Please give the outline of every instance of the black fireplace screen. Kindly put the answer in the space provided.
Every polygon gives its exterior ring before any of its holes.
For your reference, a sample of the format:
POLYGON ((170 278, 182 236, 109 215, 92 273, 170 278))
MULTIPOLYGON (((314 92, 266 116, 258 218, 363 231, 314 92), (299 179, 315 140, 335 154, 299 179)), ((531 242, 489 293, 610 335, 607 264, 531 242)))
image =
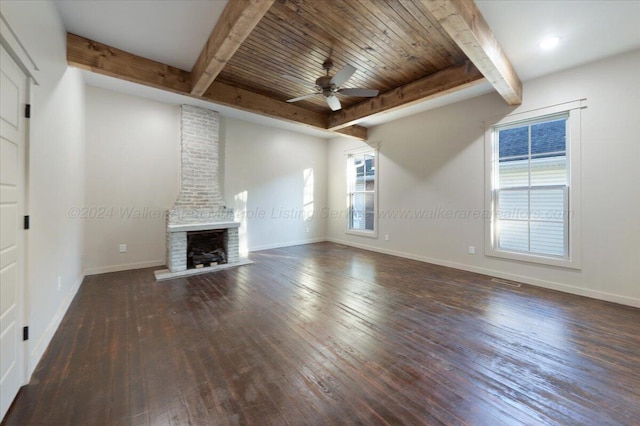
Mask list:
POLYGON ((221 230, 193 231, 187 232, 187 269, 207 267, 227 263, 226 243, 227 241, 227 229, 221 230))

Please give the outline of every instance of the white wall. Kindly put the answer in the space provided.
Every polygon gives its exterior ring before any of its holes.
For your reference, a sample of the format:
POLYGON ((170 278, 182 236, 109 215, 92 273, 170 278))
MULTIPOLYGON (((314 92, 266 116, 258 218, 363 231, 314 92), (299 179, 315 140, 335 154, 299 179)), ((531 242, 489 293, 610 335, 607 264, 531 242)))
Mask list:
POLYGON ((30 122, 29 155, 28 211, 31 217, 31 229, 27 232, 28 246, 26 304, 26 323, 30 328, 30 338, 28 346, 28 375, 33 371, 82 281, 83 222, 68 217, 70 207, 84 205, 84 83, 79 72, 68 68, 66 62, 66 34, 56 8, 51 2, 1 1, 1 12, 39 68, 39 86, 33 87, 31 93, 32 115, 30 122))
MULTIPOLYGON (((331 240, 436 263, 636 306, 640 306, 640 189, 640 145, 637 138, 640 133, 640 80, 637 75, 640 64, 640 51, 636 51, 532 81, 524 85, 524 102, 516 111, 525 111, 587 97, 588 108, 582 114, 582 270, 575 270, 537 265, 484 256, 484 219, 448 219, 437 216, 431 219, 380 219, 379 238, 375 239, 344 234, 345 218, 328 221, 328 236, 331 240), (473 244, 479 254, 469 255, 466 248, 473 244)), ((511 109, 495 93, 483 96, 385 124, 369 130, 370 141, 381 143, 379 171, 380 175, 379 209, 389 211, 393 209, 405 211, 448 209, 463 211, 484 210, 484 140, 482 122, 508 113, 511 109)), ((345 150, 363 144, 342 138, 331 139, 328 156, 329 204, 332 210, 345 210, 345 150)))
POLYGON ((229 206, 234 207, 237 219, 242 223, 240 230, 240 251, 251 251, 324 240, 326 233, 325 220, 320 218, 319 211, 327 205, 326 172, 327 140, 234 119, 223 118, 220 137, 224 143, 225 161, 225 196, 229 206))
MULTIPOLYGON (((180 107, 89 86, 86 90, 87 145, 86 150, 86 212, 90 217, 86 220, 85 271, 89 274, 159 265, 165 262, 165 230, 164 211, 173 205, 179 192, 180 166, 180 107), (119 244, 127 244, 127 253, 119 253, 119 244), (143 217, 132 217, 124 212, 139 212, 143 217)), ((315 184, 308 196, 317 205, 326 206, 326 140, 225 117, 221 117, 220 134, 220 150, 225 200, 228 206, 235 208, 241 227, 241 252, 321 240, 325 238, 325 223, 317 218, 305 222, 303 214, 304 170, 313 170, 315 184)))
POLYGON ((86 129, 87 133, 85 181, 86 185, 86 205, 79 213, 86 215, 85 254, 85 272, 90 274, 163 265, 165 256, 165 211, 174 204, 179 190, 180 144, 180 111, 177 107, 89 86, 86 89, 86 129), (119 244, 127 244, 126 253, 119 253, 119 244))

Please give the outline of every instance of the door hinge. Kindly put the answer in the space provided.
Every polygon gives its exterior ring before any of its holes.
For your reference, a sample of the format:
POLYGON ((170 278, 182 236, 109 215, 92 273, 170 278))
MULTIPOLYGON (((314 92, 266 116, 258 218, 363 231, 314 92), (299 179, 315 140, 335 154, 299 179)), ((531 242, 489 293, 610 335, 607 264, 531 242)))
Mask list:
POLYGON ((25 118, 31 118, 31 106, 30 104, 26 104, 25 107, 25 118))
POLYGON ((24 327, 23 328, 23 341, 27 341, 29 338, 29 328, 30 327, 26 326, 24 327))
POLYGON ((26 230, 30 229, 30 217, 31 216, 27 215, 25 216, 24 217, 24 229, 26 230))

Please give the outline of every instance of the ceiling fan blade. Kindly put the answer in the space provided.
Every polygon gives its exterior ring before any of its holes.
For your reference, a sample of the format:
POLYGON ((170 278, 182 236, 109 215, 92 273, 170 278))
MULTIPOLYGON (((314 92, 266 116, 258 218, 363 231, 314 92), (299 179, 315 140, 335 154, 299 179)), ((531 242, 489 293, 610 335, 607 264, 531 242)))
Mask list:
POLYGON ((288 75, 284 74, 286 75, 282 75, 282 77, 290 81, 307 86, 308 87, 314 88, 315 86, 315 82, 310 82, 306 81, 294 76, 288 75))
POLYGON ((355 72, 356 68, 348 64, 347 64, 335 74, 331 80, 331 84, 334 84, 335 86, 339 86, 348 80, 355 72))
POLYGON ((332 111, 336 111, 341 109, 341 105, 339 99, 334 95, 332 95, 325 98, 328 104, 332 111))
POLYGON ((286 102, 290 103, 295 102, 313 97, 317 96, 318 94, 319 93, 315 93, 311 94, 305 95, 299 97, 293 98, 286 101, 286 102))
POLYGON ((339 93, 349 96, 364 97, 374 97, 378 95, 380 91, 372 89, 356 88, 345 88, 339 90, 339 93))

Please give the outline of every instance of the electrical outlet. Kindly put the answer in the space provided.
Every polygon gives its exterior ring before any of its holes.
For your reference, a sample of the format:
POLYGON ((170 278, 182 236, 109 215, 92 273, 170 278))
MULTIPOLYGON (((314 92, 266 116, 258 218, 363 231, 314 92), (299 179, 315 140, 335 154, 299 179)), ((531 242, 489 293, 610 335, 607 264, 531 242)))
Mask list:
POLYGON ((387 234, 385 234, 385 241, 389 241, 389 235, 387 234))
POLYGON ((306 227, 306 232, 309 233, 310 232, 310 228, 308 227, 306 227))
POLYGON ((474 255, 476 253, 475 248, 475 246, 469 246, 468 249, 468 253, 472 255, 474 255))
POLYGON ((60 291, 62 286, 62 278, 63 277, 59 276, 57 278, 57 290, 60 291))
POLYGON ((121 253, 125 253, 127 251, 127 247, 126 244, 120 244, 119 247, 119 252, 121 253))

